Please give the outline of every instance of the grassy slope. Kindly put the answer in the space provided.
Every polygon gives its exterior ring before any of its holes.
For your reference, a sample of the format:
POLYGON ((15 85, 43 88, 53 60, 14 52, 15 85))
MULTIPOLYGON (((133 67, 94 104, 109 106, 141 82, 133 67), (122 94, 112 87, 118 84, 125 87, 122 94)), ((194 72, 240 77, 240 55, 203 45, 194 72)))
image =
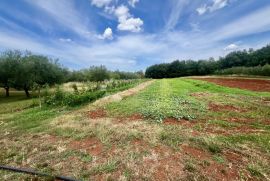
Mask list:
MULTIPOLYGON (((264 122, 270 117, 269 105, 262 101, 270 99, 270 93, 260 93, 237 89, 227 88, 200 81, 188 79, 163 79, 155 82, 139 94, 127 98, 119 102, 109 104, 104 109, 109 113, 108 117, 95 120, 89 119, 85 111, 78 108, 71 110, 60 108, 51 109, 46 107, 41 110, 35 107, 31 108, 33 100, 23 100, 7 104, 1 102, 0 107, 2 111, 0 115, 1 126, 0 131, 0 140, 3 147, 0 156, 0 163, 36 168, 45 172, 68 175, 83 179, 90 178, 94 179, 117 178, 121 175, 127 179, 144 179, 151 180, 155 178, 151 172, 141 173, 146 167, 153 170, 156 162, 149 165, 143 161, 157 156, 159 159, 170 160, 172 155, 183 154, 181 145, 187 145, 198 148, 211 155, 211 160, 196 159, 182 155, 181 158, 173 158, 178 164, 182 159, 186 174, 197 179, 204 175, 212 178, 203 171, 214 162, 222 165, 226 171, 229 162, 224 155, 225 152, 233 152, 240 153, 249 162, 239 163, 242 167, 237 167, 238 174, 247 172, 252 176, 262 179, 270 175, 268 168, 270 156, 270 132, 269 125, 264 122), (175 118, 183 122, 190 121, 194 127, 182 125, 166 125, 158 123, 167 118, 175 118), (97 139, 94 143, 95 147, 103 146, 102 153, 97 155, 93 152, 86 152, 87 148, 92 148, 91 144, 86 147, 82 146, 87 143, 93 138, 97 139), (217 105, 229 105, 241 111, 222 110, 214 111, 207 108, 211 102, 217 105), (128 117, 136 113, 144 115, 147 120, 139 122, 130 121, 128 117), (243 133, 236 130, 246 125, 262 132, 250 133, 243 133), (134 140, 141 140, 142 148, 138 144, 134 150, 134 140), (119 117, 126 117, 123 123, 113 121, 119 117), (167 148, 161 153, 153 151, 158 147, 167 148), (69 145, 75 141, 79 143, 76 150, 69 145), (235 122, 230 120, 236 118, 245 122, 235 122), (223 132, 228 134, 218 134, 223 132)), ((25 176, 5 173, 10 178, 28 178, 25 176)), ((173 170, 169 170, 172 179, 177 177, 173 170)), ((167 164, 177 164, 175 163, 165 163, 163 171, 167 164)), ((248 178, 244 173, 243 177, 248 178)))

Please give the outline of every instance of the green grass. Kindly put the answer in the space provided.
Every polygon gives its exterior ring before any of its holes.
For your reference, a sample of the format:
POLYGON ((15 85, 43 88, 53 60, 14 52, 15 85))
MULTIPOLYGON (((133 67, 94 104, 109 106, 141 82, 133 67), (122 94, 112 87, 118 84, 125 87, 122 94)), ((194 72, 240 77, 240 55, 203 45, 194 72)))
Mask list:
MULTIPOLYGON (((40 109, 36 103, 36 99, 26 99, 23 94, 13 95, 9 98, 0 97, 0 143, 2 147, 0 154, 0 160, 3 164, 20 166, 29 161, 25 167, 31 167, 37 170, 55 174, 62 174, 84 180, 103 178, 109 180, 125 179, 129 180, 155 180, 154 174, 157 168, 168 171, 171 180, 175 180, 180 177, 173 177, 178 171, 175 166, 193 178, 205 178, 215 180, 214 173, 207 174, 203 169, 207 169, 214 163, 224 166, 225 170, 230 170, 230 166, 239 168, 244 180, 256 178, 261 179, 268 178, 270 174, 268 167, 270 158, 270 128, 268 122, 270 115, 269 105, 261 100, 265 99, 270 100, 270 93, 244 90, 224 87, 202 81, 184 78, 155 80, 152 84, 137 94, 125 98, 121 101, 110 103, 104 107, 107 116, 96 119, 89 119, 89 111, 101 108, 89 106, 72 108, 62 107, 48 107, 44 106, 40 109), (210 109, 210 104, 225 106, 230 106, 237 109, 233 110, 221 109, 217 111, 210 109), (129 116, 138 113, 144 116, 146 120, 131 120, 129 116), (168 125, 161 122, 171 117, 175 121, 183 121, 176 124, 168 125), (95 148, 99 145, 103 152, 94 156, 90 150, 95 148), (229 156, 239 156, 240 161, 236 160, 232 162, 229 156), (78 148, 70 146, 74 141, 78 142, 78 148), (249 128, 258 132, 248 133, 249 128), (140 172, 146 168, 152 172, 140 172), (93 143, 87 138, 95 138, 93 143), (184 149, 183 145, 187 145, 187 150, 184 149), (245 128, 247 132, 240 132, 245 128), (196 154, 204 156, 199 158, 196 154), (252 178, 246 176, 247 172, 252 178), (189 150, 188 148, 197 148, 189 150)), ((28 177, 17 174, 0 172, 0 177, 6 175, 12 180, 23 180, 28 177)))
POLYGON ((91 173, 94 174, 108 173, 112 172, 116 170, 119 164, 119 162, 115 160, 108 160, 107 163, 99 165, 93 168, 92 167, 91 173))
MULTIPOLYGON (((200 119, 204 115, 209 114, 207 108, 209 101, 214 100, 226 102, 227 97, 223 96, 226 95, 237 100, 231 103, 240 106, 245 105, 249 103, 252 108, 251 101, 255 99, 262 97, 270 97, 270 93, 261 93, 238 89, 224 87, 202 81, 189 79, 177 78, 179 79, 164 79, 155 81, 154 83, 145 90, 135 96, 129 97, 120 102, 115 102, 108 105, 107 108, 113 115, 130 115, 136 113, 140 113, 147 118, 153 119, 160 122, 166 118, 170 118, 192 120, 200 119), (210 96, 206 97, 207 101, 200 101, 190 94, 197 92, 205 92, 210 94, 210 96), (251 100, 250 102, 244 103, 245 98, 247 100, 251 100)), ((261 113, 266 116, 270 115, 270 111, 265 106, 261 108, 261 113)), ((256 117, 260 112, 257 111, 255 115, 250 112, 250 116, 256 117)), ((210 114, 219 114, 221 113, 212 112, 210 114)))

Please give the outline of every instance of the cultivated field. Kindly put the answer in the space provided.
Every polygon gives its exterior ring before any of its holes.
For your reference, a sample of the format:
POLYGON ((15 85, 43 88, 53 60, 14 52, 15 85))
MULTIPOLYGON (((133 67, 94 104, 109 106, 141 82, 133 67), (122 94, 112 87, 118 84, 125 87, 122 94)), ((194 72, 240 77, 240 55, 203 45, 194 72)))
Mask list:
MULTIPOLYGON (((44 106, 41 110, 32 99, 24 99, 19 96, 7 99, 0 97, 0 143, 1 147, 0 158, 0 163, 16 167, 29 168, 54 175, 63 175, 82 180, 235 180, 270 180, 270 80, 251 79, 239 80, 235 78, 233 80, 201 78, 196 78, 185 78, 152 80, 145 82, 138 86, 85 106, 73 108, 58 107, 52 108, 44 106)), ((21 180, 35 178, 26 175, 0 171, 0 177, 4 180, 21 180)))

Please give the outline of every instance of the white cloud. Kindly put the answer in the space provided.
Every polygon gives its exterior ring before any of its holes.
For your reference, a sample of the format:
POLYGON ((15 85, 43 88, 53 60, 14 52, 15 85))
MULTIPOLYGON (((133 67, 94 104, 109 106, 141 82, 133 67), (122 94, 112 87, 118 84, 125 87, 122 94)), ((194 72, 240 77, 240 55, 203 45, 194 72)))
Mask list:
POLYGON ((129 16, 130 18, 129 10, 126 6, 122 5, 118 7, 114 10, 116 11, 114 12, 117 17, 118 17, 119 21, 121 21, 127 19, 129 16))
POLYGON ((176 26, 179 21, 180 16, 183 11, 184 8, 188 6, 186 5, 190 2, 187 0, 174 0, 170 1, 170 4, 171 8, 169 16, 165 26, 165 30, 173 30, 175 26, 176 26))
POLYGON ((138 4, 139 0, 129 0, 128 2, 130 5, 131 6, 134 8, 137 2, 138 4))
POLYGON ((59 41, 64 42, 71 42, 73 41, 69 38, 60 38, 59 41))
POLYGON ((267 6, 249 14, 221 27, 220 28, 209 35, 211 37, 217 41, 236 37, 249 35, 268 31, 270 30, 270 18, 266 18, 266 17, 270 17, 270 6, 267 6))
POLYGON ((105 6, 105 7, 109 5, 112 1, 113 0, 91 0, 91 4, 97 6, 95 7, 101 8, 105 6))
POLYGON ((139 18, 128 18, 130 19, 126 19, 122 21, 121 20, 118 26, 117 26, 119 30, 126 31, 136 32, 140 32, 142 30, 141 27, 143 25, 143 21, 139 18))
POLYGON ((111 14, 113 14, 115 10, 115 6, 106 6, 104 9, 105 12, 111 14))
POLYGON ((106 28, 103 34, 98 36, 99 39, 111 39, 109 40, 113 39, 113 34, 112 29, 108 27, 109 28, 106 28))
POLYGON ((221 9, 228 5, 228 0, 213 0, 213 5, 209 7, 209 11, 211 12, 215 11, 219 9, 221 9))
MULTIPOLYGON (((82 68, 92 65, 98 65, 102 64, 111 69, 130 70, 136 70, 149 65, 166 61, 171 61, 177 59, 204 59, 212 56, 217 57, 226 53, 223 48, 232 49, 239 44, 237 40, 233 40, 235 45, 228 46, 222 41, 232 38, 254 34, 266 31, 270 31, 270 19, 265 17, 270 17, 270 5, 251 13, 221 26, 216 29, 213 28, 208 31, 197 31, 198 27, 196 23, 190 24, 194 31, 172 31, 168 32, 164 31, 157 34, 125 34, 114 39, 114 41, 103 41, 97 40, 96 34, 94 39, 85 41, 81 41, 72 36, 72 43, 64 43, 59 39, 54 40, 52 37, 43 37, 37 34, 34 36, 28 32, 15 25, 10 24, 7 29, 4 25, 0 27, 0 48, 24 49, 28 49, 36 53, 40 53, 51 56, 58 57, 64 65, 71 67, 82 68)), ((119 21, 128 22, 134 19, 130 13, 128 7, 113 8, 113 17, 117 17, 119 21)), ((254 47, 258 48, 262 45, 269 43, 269 37, 259 37, 250 43, 245 42, 241 42, 241 48, 245 48, 254 47)), ((101 35, 103 38, 113 36, 113 32, 107 28, 101 35)), ((65 20, 66 27, 73 28, 68 23, 69 20, 65 20)), ((132 26, 129 31, 134 30, 132 26)), ((68 39, 62 41, 70 42, 68 39)), ((1 22, 5 21, 0 18, 1 22)), ((175 22, 170 25, 174 26, 175 22)))
POLYGON ((195 10, 197 11, 199 15, 202 15, 206 13, 207 12, 213 12, 217 10, 221 9, 227 6, 228 4, 228 0, 213 0, 213 4, 208 6, 205 4, 195 10))
POLYGON ((140 32, 142 30, 141 26, 143 25, 143 21, 139 18, 133 18, 131 14, 130 15, 129 10, 126 6, 122 5, 116 8, 114 13, 117 18, 118 18, 118 23, 119 21, 118 27, 117 25, 118 30, 125 31, 136 32, 140 32))
MULTIPOLYGON (((29 0, 25 0, 28 4, 36 8, 41 13, 43 13, 47 19, 52 20, 57 22, 52 24, 57 27, 62 26, 71 30, 83 37, 86 37, 87 32, 89 32, 89 29, 93 29, 92 24, 88 24, 89 19, 78 12, 74 3, 74 1, 58 0, 45 0, 47 1, 41 0, 34 0, 36 1, 29 0)), ((43 18, 38 21, 43 22, 43 18)), ((35 18, 30 17, 30 18, 35 19, 35 18)), ((47 23, 46 21, 45 24, 47 23)))
POLYGON ((196 11, 197 11, 199 15, 203 15, 205 12, 206 14, 207 8, 206 4, 204 4, 204 5, 196 9, 196 11))
MULTIPOLYGON (((117 25, 118 30, 123 31, 128 31, 137 33, 138 32, 142 31, 142 27, 144 23, 140 18, 135 18, 129 13, 129 9, 127 6, 123 5, 117 6, 119 7, 112 6, 108 6, 110 3, 106 0, 107 4, 102 3, 98 5, 98 7, 102 7, 105 6, 104 8, 104 12, 115 15, 118 19, 118 27, 117 25)), ((132 2, 133 2, 135 6, 135 3, 139 1, 137 0, 133 0, 132 2)), ((98 0, 94 0, 95 2, 99 2, 100 3, 98 0)), ((101 1, 104 2, 103 0, 101 1)), ((93 0, 92 3, 93 5, 93 0)))
POLYGON ((226 51, 233 51, 238 49, 239 47, 239 46, 235 44, 231 44, 227 46, 223 49, 226 51))

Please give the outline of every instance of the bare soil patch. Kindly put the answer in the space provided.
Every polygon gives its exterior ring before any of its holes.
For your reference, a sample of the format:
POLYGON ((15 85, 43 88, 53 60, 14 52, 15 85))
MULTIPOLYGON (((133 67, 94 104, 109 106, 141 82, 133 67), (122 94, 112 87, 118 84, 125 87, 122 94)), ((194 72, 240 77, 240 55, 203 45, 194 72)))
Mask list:
POLYGON ((232 78, 194 78, 194 79, 206 81, 214 83, 219 85, 224 86, 243 89, 255 91, 264 92, 270 91, 270 80, 254 79, 250 79, 232 78))
POLYGON ((247 110, 245 109, 240 108, 230 105, 221 105, 213 103, 209 103, 208 107, 209 107, 208 109, 212 111, 225 111, 223 110, 237 112, 243 113, 241 112, 247 112, 247 110))
POLYGON ((126 123, 134 121, 140 121, 144 120, 144 118, 141 114, 137 113, 135 113, 129 116, 125 116, 117 117, 114 119, 114 122, 119 123, 126 123))
POLYGON ((251 127, 247 125, 242 125, 237 127, 229 128, 221 128, 214 125, 209 126, 209 124, 204 130, 205 133, 208 133, 220 135, 225 135, 225 136, 237 134, 246 134, 261 133, 265 132, 265 130, 257 129, 251 127))
POLYGON ((96 156, 102 153, 103 149, 103 146, 101 142, 96 138, 90 138, 86 139, 78 141, 72 141, 69 145, 72 149, 79 150, 85 150, 91 154, 92 155, 96 156))
POLYGON ((182 147, 181 147, 184 153, 198 159, 205 160, 207 160, 211 158, 211 154, 206 152, 203 150, 193 147, 192 147, 188 145, 182 145, 182 147))
POLYGON ((168 125, 182 125, 182 126, 190 128, 194 126, 197 122, 198 121, 191 121, 183 119, 167 118, 163 121, 163 124, 168 125))
POLYGON ((207 178, 213 178, 215 180, 221 180, 228 181, 235 180, 239 180, 239 178, 238 169, 234 167, 234 166, 230 168, 231 167, 225 166, 225 165, 214 162, 210 162, 210 164, 201 170, 203 174, 207 176, 207 178))
POLYGON ((99 109, 95 110, 88 112, 88 116, 92 119, 94 119, 106 117, 107 114, 105 110, 103 109, 99 109))

